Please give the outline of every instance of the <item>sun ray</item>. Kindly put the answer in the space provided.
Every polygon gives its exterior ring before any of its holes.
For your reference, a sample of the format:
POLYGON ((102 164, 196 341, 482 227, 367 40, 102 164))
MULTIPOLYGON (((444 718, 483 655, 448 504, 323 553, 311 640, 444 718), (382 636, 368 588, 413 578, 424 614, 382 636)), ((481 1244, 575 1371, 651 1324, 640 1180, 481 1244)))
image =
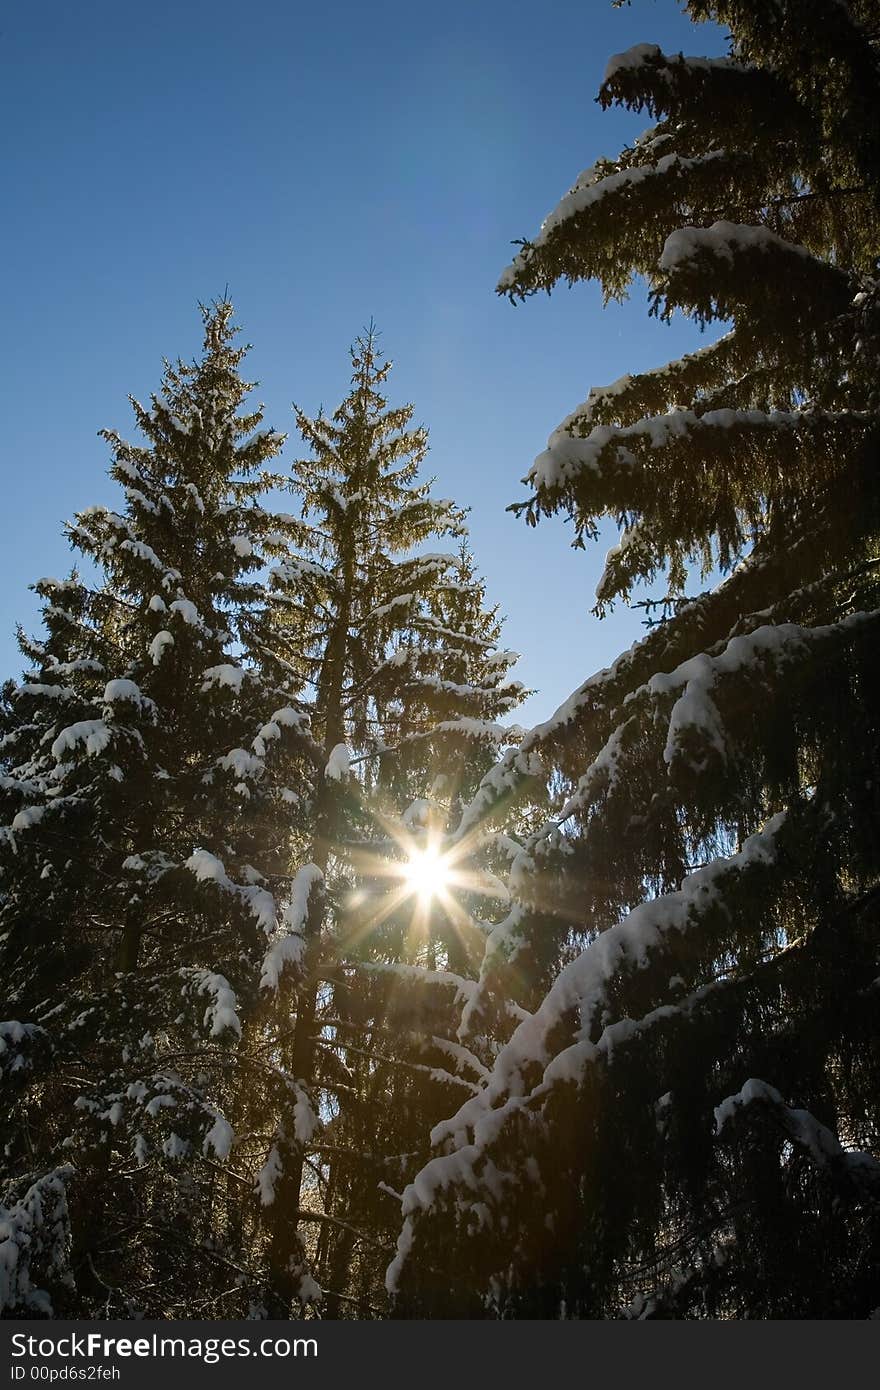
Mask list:
POLYGON ((410 904, 410 916, 405 928, 406 949, 417 955, 431 934, 432 921, 445 922, 465 942, 481 930, 480 923, 473 918, 462 898, 484 897, 504 902, 508 896, 505 886, 493 873, 472 866, 473 855, 491 839, 483 829, 472 830, 460 838, 443 835, 436 825, 411 829, 400 821, 380 814, 378 818, 386 839, 352 849, 350 864, 362 885, 351 900, 345 939, 349 947, 358 945, 410 904))
POLYGON ((401 869, 403 880, 421 903, 430 903, 434 897, 442 894, 450 878, 450 867, 447 860, 441 853, 437 845, 429 842, 425 849, 413 851, 401 869))

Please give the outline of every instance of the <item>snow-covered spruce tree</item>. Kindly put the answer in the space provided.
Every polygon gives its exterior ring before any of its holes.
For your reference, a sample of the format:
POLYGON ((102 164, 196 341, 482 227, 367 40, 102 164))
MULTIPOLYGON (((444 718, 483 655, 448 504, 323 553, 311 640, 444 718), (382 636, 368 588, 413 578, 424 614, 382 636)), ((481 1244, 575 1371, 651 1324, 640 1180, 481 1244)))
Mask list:
POLYGON ((234 1316, 261 1304, 264 1288, 258 1200, 227 1168, 236 1133, 259 1127, 259 1090, 277 1082, 277 1068, 262 1046, 260 980, 287 934, 289 846, 298 810, 294 785, 315 752, 294 689, 272 686, 240 656, 239 631, 260 600, 259 551, 281 553, 296 525, 265 512, 258 499, 270 480, 264 469, 284 437, 260 428, 261 412, 247 409, 229 303, 204 310, 204 351, 196 363, 169 365, 149 410, 132 400, 142 445, 105 431, 124 502, 120 511, 90 507, 69 528, 71 543, 97 567, 100 582, 39 580, 46 636, 20 640, 31 670, 3 694, 0 964, 11 1020, 0 1025, 4 1162, 0 1248, 3 1305, 12 1316, 50 1309, 69 1315, 234 1316))
MULTIPOLYGON (((486 1085, 434 1134, 436 1153, 403 1195, 404 1226, 388 1280, 405 1311, 519 1316, 867 1317, 880 1303, 880 1057, 877 1034, 880 837, 878 446, 878 204, 880 200, 880 13, 874 0, 742 0, 689 4, 689 14, 730 27, 729 60, 689 58, 641 45, 611 60, 598 100, 650 111, 657 123, 618 157, 585 172, 504 274, 499 290, 517 300, 564 280, 598 279, 608 296, 624 295, 634 275, 646 277, 652 311, 725 327, 717 341, 669 365, 595 389, 555 433, 530 472, 526 519, 563 512, 583 542, 607 516, 623 529, 598 587, 598 611, 660 575, 668 585, 665 618, 610 668, 591 678, 488 776, 469 814, 486 815, 527 776, 535 753, 568 783, 553 816, 522 847, 513 880, 521 904, 577 909, 576 926, 560 939, 561 974, 499 1055, 486 1085), (727 572, 717 589, 687 599, 686 582, 695 565, 727 572)), ((508 965, 527 958, 537 931, 527 910, 514 931, 496 934, 494 954, 508 965)))
POLYGON ((497 721, 522 699, 522 687, 507 677, 516 654, 496 650, 501 627, 467 547, 460 509, 434 497, 417 475, 427 450, 426 431, 411 427, 412 406, 389 407, 383 389, 391 365, 380 356, 372 329, 353 346, 351 391, 332 417, 297 414, 297 425, 312 454, 294 466, 293 488, 302 501, 302 544, 272 570, 273 599, 259 638, 267 670, 290 671, 312 690, 311 727, 324 752, 309 798, 311 826, 303 840, 297 878, 302 930, 298 948, 278 957, 274 1050, 297 1087, 278 1109, 277 1130, 267 1151, 261 1189, 272 1240, 275 1311, 285 1316, 306 1256, 325 1292, 325 1316, 371 1315, 383 1305, 382 1275, 397 1227, 396 1190, 417 1157, 426 1155, 427 1131, 473 1081, 456 1074, 459 1065, 483 1066, 455 1043, 460 972, 480 956, 485 933, 474 919, 475 905, 491 916, 490 894, 505 891, 490 869, 492 846, 467 845, 449 895, 428 902, 407 879, 407 863, 422 852, 441 857, 445 832, 511 735, 497 721), (457 539, 453 553, 426 552, 425 545, 447 535, 457 539))
MULTIPOLYGON (((387 1308, 383 1274, 399 1228, 399 1191, 428 1157, 430 1128, 476 1087, 512 1025, 505 999, 502 1017, 464 1047, 458 1037, 462 1009, 475 990, 484 943, 509 895, 497 874, 507 868, 506 842, 482 833, 457 843, 449 833, 458 825, 461 807, 495 757, 497 744, 517 735, 486 723, 487 715, 506 713, 522 692, 505 679, 514 654, 496 648, 502 632, 496 610, 485 607, 485 591, 465 541, 439 584, 427 595, 428 619, 440 622, 442 641, 432 646, 424 629, 398 637, 396 668, 403 674, 399 702, 409 704, 408 720, 421 728, 381 751, 378 772, 408 791, 396 804, 382 785, 362 797, 370 818, 365 838, 351 848, 351 875, 356 895, 342 918, 347 970, 334 1001, 333 1049, 344 1061, 359 1100, 338 1105, 331 1139, 340 1149, 326 1166, 327 1195, 357 1232, 324 1226, 319 1267, 330 1291, 349 1287, 349 1308, 362 1316, 387 1308), (392 811, 414 795, 402 817, 392 811), (431 890, 432 865, 439 869, 439 883, 431 890), (419 874, 419 864, 427 865, 428 883, 419 874)), ((329 1314, 338 1309, 332 1291, 326 1300, 329 1314)), ((357 765, 369 774, 370 758, 357 765)))

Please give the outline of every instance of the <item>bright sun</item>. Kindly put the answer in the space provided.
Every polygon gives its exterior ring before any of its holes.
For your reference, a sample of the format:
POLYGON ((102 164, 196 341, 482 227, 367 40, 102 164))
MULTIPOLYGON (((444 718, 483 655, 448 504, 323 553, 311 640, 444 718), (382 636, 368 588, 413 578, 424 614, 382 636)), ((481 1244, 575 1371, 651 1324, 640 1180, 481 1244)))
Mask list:
POLYGON ((404 880, 413 894, 417 895, 422 903, 427 904, 436 896, 442 895, 450 882, 450 868, 446 860, 434 846, 423 850, 412 850, 403 870, 404 880))
POLYGON ((352 896, 351 940, 362 939, 400 911, 410 913, 409 930, 414 949, 422 944, 436 922, 441 920, 469 938, 473 930, 472 920, 460 897, 474 894, 507 901, 506 889, 490 872, 465 866, 482 839, 474 832, 462 839, 445 836, 435 827, 420 827, 415 833, 404 824, 387 821, 388 847, 384 853, 366 852, 359 863, 365 877, 376 880, 377 892, 367 891, 352 896), (390 880, 387 888, 380 885, 383 879, 390 880))

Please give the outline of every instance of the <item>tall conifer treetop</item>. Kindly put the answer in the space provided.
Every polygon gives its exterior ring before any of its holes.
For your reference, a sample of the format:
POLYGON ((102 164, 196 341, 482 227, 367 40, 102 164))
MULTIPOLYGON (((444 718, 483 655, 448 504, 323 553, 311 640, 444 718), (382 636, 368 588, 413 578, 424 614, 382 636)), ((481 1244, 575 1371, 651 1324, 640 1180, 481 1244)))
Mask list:
POLYGON ((10 1177, 0 1191, 0 1307, 14 1315, 255 1317, 387 1310, 381 1275, 396 1223, 394 1188, 428 1156, 427 1132, 486 1064, 455 1041, 459 1000, 506 893, 492 867, 501 852, 489 836, 473 842, 430 892, 413 876, 420 861, 439 862, 463 804, 516 731, 499 721, 523 698, 470 552, 461 510, 417 479, 428 436, 382 394, 388 370, 371 331, 354 348, 352 390, 332 419, 296 417, 313 457, 295 465, 292 485, 300 516, 268 509, 266 490, 288 483, 268 469, 285 436, 263 427, 261 409, 250 410, 228 302, 204 309, 204 348, 196 362, 169 364, 149 407, 132 400, 142 443, 106 431, 122 503, 80 512, 68 533, 99 578, 40 579, 45 636, 19 639, 32 670, 3 689, 0 737, 0 962, 12 1009, 0 1028, 4 1157, 10 1177))
POLYGON ((409 869, 425 852, 442 859, 460 811, 503 746, 519 733, 499 721, 523 698, 523 687, 507 676, 517 654, 498 649, 500 626, 468 547, 462 509, 436 497, 418 474, 427 452, 427 432, 412 425, 413 407, 388 405, 386 384, 390 370, 372 327, 353 345, 351 390, 332 416, 296 413, 298 428, 311 453, 293 466, 292 492, 300 499, 303 526, 295 549, 273 567, 259 643, 268 669, 295 672, 308 694, 304 707, 323 750, 307 794, 311 823, 295 849, 299 871, 312 886, 302 894, 301 945, 281 963, 272 1016, 278 1055, 322 1122, 318 1132, 298 1126, 293 1094, 278 1108, 264 1191, 278 1313, 285 1316, 308 1266, 326 1291, 328 1314, 387 1306, 381 1271, 396 1223, 393 1191, 427 1154, 426 1133, 468 1082, 457 1074, 458 984, 477 967, 482 939, 506 892, 492 869, 498 850, 487 840, 469 845, 455 860, 454 883, 435 900, 414 888, 409 869), (317 1202, 326 1219, 316 1240, 306 1214, 317 1202))
POLYGON ((145 443, 133 444, 106 430, 123 499, 120 509, 87 508, 68 529, 72 545, 95 564, 100 579, 39 580, 46 637, 20 640, 32 670, 3 693, 0 954, 12 1021, 4 1024, 4 1144, 10 1187, 0 1195, 9 1220, 2 1303, 13 1310, 45 1311, 50 1303, 93 1317, 105 1306, 123 1315, 166 1315, 186 1284, 201 1287, 206 1307, 228 1287, 228 1260, 246 1267, 241 1297, 261 1300, 261 1260, 242 1257, 246 1219, 218 1223, 211 1207, 228 1180, 223 1169, 248 1109, 241 1068, 260 1064, 249 1029, 267 965, 289 932, 289 841, 295 819, 287 787, 317 755, 295 687, 269 682, 236 644, 260 595, 259 564, 287 545, 296 522, 271 515, 260 502, 284 436, 261 428, 261 412, 241 408, 250 386, 240 378, 229 303, 204 309, 204 347, 196 363, 169 365, 150 409, 131 402, 145 443), (222 1246, 223 1259, 205 1260, 203 1240, 222 1246))

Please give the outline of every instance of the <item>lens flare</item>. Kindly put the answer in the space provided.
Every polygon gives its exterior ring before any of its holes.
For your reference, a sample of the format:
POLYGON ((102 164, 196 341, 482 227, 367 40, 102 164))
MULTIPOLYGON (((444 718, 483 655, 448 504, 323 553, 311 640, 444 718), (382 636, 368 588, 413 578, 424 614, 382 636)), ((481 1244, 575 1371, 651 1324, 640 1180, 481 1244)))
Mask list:
POLYGON ((423 850, 413 849, 402 869, 402 876, 409 889, 426 906, 436 897, 442 896, 450 885, 451 871, 448 862, 433 845, 423 850))
POLYGON ((463 942, 471 942, 483 926, 476 926, 469 901, 478 896, 506 903, 509 897, 505 884, 474 860, 488 842, 484 830, 473 831, 460 839, 449 835, 436 825, 421 826, 415 829, 391 818, 379 817, 385 836, 384 843, 363 848, 352 855, 352 869, 361 886, 347 899, 348 915, 344 935, 349 944, 364 941, 391 919, 405 924, 413 960, 434 931, 455 931, 463 942))

